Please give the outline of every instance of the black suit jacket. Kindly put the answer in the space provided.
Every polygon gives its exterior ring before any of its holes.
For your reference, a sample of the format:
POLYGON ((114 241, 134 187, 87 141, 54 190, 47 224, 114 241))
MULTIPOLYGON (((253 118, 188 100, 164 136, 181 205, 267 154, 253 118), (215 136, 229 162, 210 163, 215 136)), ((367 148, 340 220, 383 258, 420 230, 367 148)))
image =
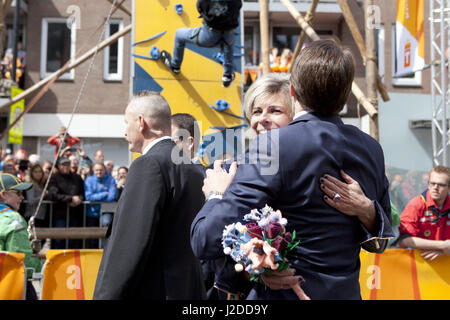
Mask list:
MULTIPOLYGON (((245 164, 240 164, 234 180, 225 193, 222 200, 214 199, 208 201, 194 220, 191 231, 191 244, 196 255, 201 259, 216 259, 224 256, 221 240, 223 229, 228 224, 242 221, 243 216, 255 208, 262 208, 266 204, 281 211, 288 222, 286 229, 291 232, 296 231, 300 245, 288 255, 289 261, 299 274, 305 278, 304 291, 313 299, 360 299, 359 275, 360 267, 359 257, 360 247, 375 237, 379 238, 377 252, 382 252, 386 246, 388 237, 392 237, 389 191, 389 184, 385 175, 383 151, 377 141, 353 126, 345 125, 338 116, 324 117, 313 113, 309 113, 294 120, 288 126, 260 135, 250 145, 245 164), (365 193, 375 204, 379 229, 376 234, 370 234, 356 217, 343 214, 326 204, 323 199, 324 194, 320 189, 319 178, 326 173, 339 178, 341 169, 358 181, 365 193), (265 148, 269 152, 260 152, 265 148)), ((272 290, 256 285, 249 295, 248 299, 298 299, 292 290, 272 290)))
POLYGON ((176 146, 172 140, 162 140, 155 145, 144 155, 136 159, 131 165, 124 190, 119 201, 110 232, 106 237, 106 243, 98 275, 93 299, 205 299, 205 293, 199 260, 193 254, 189 241, 189 229, 192 221, 204 202, 204 197, 201 190, 203 178, 199 170, 190 164, 174 164, 171 158, 172 148, 176 146))

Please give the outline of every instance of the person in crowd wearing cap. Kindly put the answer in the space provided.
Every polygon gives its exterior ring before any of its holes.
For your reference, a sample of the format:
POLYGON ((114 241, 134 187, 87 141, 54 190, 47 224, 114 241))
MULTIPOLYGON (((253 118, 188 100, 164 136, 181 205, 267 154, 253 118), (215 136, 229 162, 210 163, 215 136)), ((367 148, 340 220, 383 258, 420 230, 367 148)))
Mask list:
POLYGON ((450 170, 448 167, 439 165, 432 169, 429 176, 428 189, 418 196, 412 199, 405 208, 400 217, 401 223, 399 228, 400 234, 400 246, 415 249, 421 250, 421 256, 425 259, 432 260, 444 254, 450 255, 450 198, 448 194, 450 190, 450 170))
MULTIPOLYGON (((84 198, 84 182, 79 174, 71 172, 70 165, 70 160, 67 158, 59 158, 57 162, 58 171, 51 176, 48 187, 49 198, 56 203, 53 205, 52 226, 55 227, 76 227, 81 226, 83 215, 83 206, 82 202, 84 198), (69 215, 69 221, 67 221, 67 215, 69 215)), ((61 249, 65 248, 64 244, 64 240, 58 239, 53 241, 52 248, 57 249, 61 249)), ((69 241, 69 248, 79 248, 81 245, 80 241, 69 241)))
MULTIPOLYGON (((18 212, 20 205, 24 198, 22 193, 32 187, 32 183, 23 183, 18 178, 13 175, 5 173, 0 173, 0 251, 15 252, 21 252, 25 254, 24 265, 27 268, 33 268, 35 272, 41 272, 41 264, 39 260, 32 256, 33 252, 28 237, 27 228, 27 224, 25 220, 18 212)), ((27 283, 26 295, 27 300, 36 300, 37 296, 34 288, 28 280, 27 283)), ((27 272, 28 277, 32 277, 32 269, 27 272)))

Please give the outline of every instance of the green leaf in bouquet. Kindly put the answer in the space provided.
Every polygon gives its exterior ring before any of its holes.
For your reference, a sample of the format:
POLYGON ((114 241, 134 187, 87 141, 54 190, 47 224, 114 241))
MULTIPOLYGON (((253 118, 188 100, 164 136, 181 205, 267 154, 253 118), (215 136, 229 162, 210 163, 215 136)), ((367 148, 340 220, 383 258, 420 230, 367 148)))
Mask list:
POLYGON ((285 261, 280 262, 279 263, 278 262, 279 266, 277 270, 282 271, 280 270, 288 269, 290 268, 289 264, 285 261))
POLYGON ((300 240, 295 243, 296 244, 291 244, 289 245, 287 250, 285 250, 289 252, 291 251, 300 244, 301 241, 300 240))
POLYGON ((290 241, 294 241, 296 237, 296 231, 294 230, 292 234, 292 240, 290 241))

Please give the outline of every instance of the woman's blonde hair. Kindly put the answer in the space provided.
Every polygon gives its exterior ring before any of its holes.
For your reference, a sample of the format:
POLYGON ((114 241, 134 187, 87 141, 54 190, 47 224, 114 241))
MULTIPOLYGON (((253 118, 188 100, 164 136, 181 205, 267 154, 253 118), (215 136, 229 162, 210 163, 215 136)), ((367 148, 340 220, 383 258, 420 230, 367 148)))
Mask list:
POLYGON ((244 111, 246 120, 250 123, 250 121, 255 100, 260 97, 268 97, 275 94, 282 93, 285 97, 286 102, 289 108, 290 114, 293 118, 295 112, 290 93, 290 75, 286 73, 267 73, 258 78, 250 87, 246 93, 244 99, 244 111))

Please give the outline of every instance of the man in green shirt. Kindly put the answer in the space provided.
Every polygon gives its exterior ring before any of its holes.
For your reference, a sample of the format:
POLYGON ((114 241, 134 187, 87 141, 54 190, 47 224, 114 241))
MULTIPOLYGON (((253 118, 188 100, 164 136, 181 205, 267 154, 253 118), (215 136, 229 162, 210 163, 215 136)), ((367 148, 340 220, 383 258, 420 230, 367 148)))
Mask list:
MULTIPOLYGON (((36 258, 32 257, 33 252, 28 237, 27 228, 27 224, 25 220, 18 212, 20 205, 24 198, 22 192, 32 188, 32 183, 23 183, 16 177, 7 173, 0 173, 0 251, 17 252, 25 253, 24 263, 26 268, 33 268, 35 272, 41 272, 41 262, 36 258)), ((27 300, 38 299, 35 290, 30 281, 27 281, 27 300)), ((32 269, 26 272, 28 277, 32 277, 32 269)))

